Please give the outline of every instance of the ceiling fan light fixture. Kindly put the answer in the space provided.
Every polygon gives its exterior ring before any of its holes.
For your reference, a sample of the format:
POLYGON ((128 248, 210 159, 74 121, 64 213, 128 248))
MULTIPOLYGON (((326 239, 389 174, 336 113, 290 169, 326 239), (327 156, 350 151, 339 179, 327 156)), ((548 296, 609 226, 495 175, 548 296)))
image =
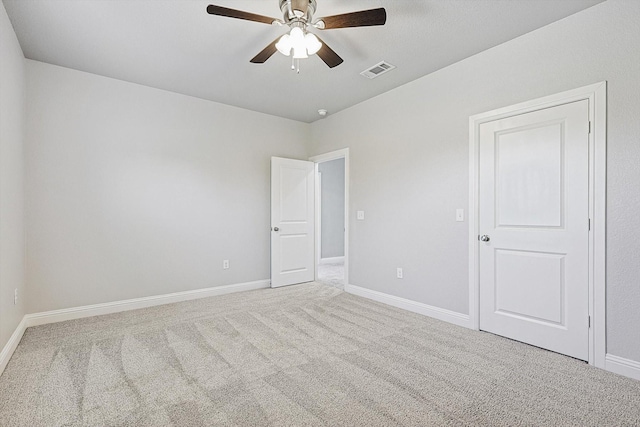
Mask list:
POLYGON ((289 33, 282 36, 275 46, 279 52, 286 56, 290 56, 293 49, 293 59, 306 59, 310 55, 316 54, 322 46, 322 44, 314 34, 309 33, 305 33, 303 29, 299 27, 294 27, 289 33))

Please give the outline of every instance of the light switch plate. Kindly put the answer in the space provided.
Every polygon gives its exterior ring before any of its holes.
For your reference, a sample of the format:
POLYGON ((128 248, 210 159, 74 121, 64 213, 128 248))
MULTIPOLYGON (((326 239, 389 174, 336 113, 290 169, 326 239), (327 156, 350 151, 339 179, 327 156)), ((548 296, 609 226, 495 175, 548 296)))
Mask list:
POLYGON ((461 222, 465 221, 464 220, 464 209, 457 209, 456 212, 456 221, 461 222))
POLYGON ((363 220, 365 219, 365 215, 364 211, 360 210, 361 211, 357 211, 357 220, 363 220))

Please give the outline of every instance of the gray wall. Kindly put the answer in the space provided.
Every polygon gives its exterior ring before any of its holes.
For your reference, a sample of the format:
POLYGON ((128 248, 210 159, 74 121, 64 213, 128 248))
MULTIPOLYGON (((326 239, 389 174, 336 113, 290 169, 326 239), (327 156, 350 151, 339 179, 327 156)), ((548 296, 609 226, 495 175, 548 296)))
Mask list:
POLYGON ((344 241, 345 235, 344 231, 345 193, 345 162, 343 158, 321 163, 317 166, 322 175, 321 208, 321 258, 331 258, 344 256, 344 241))
POLYGON ((607 347, 609 353, 640 362, 640 227, 637 217, 640 207, 640 47, 640 2, 633 0, 611 0, 472 57, 312 124, 312 154, 319 154, 350 146, 350 211, 366 210, 366 221, 358 221, 352 216, 350 242, 350 283, 356 285, 462 313, 468 313, 468 222, 455 222, 455 208, 464 208, 468 214, 469 152, 469 116, 501 107, 606 80, 608 85, 607 268, 607 347), (404 280, 395 279, 395 267, 404 267, 404 280))
POLYGON ((24 207, 23 174, 24 162, 23 158, 25 115, 25 89, 24 66, 25 60, 3 5, 0 1, 0 237, 0 350, 4 347, 25 313, 24 304, 26 293, 24 278, 24 207), (18 304, 14 305, 14 289, 18 289, 18 304))
POLYGON ((29 313, 265 279, 269 279, 270 156, 307 159, 308 125, 190 97, 33 61, 26 60, 28 104, 26 154, 27 200, 27 277, 29 288, 29 313), (229 259, 231 268, 223 271, 222 260, 229 259))

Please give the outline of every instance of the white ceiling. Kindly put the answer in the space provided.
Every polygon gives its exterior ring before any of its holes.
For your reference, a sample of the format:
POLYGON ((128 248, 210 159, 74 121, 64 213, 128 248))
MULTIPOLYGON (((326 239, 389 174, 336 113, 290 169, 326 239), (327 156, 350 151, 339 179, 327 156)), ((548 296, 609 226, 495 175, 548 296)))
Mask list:
POLYGON ((317 17, 380 7, 387 8, 386 26, 315 31, 324 41, 346 61, 332 70, 315 56, 300 61, 301 74, 290 71, 291 59, 277 53, 264 64, 252 64, 248 61, 277 37, 286 32, 286 28, 209 15, 205 8, 210 3, 282 19, 276 0, 3 0, 23 50, 27 58, 223 103, 304 122, 311 122, 320 118, 316 110, 322 108, 334 113, 485 50, 601 2, 594 0, 318 0, 317 17), (372 80, 363 77, 358 73, 383 60, 399 68, 372 80))

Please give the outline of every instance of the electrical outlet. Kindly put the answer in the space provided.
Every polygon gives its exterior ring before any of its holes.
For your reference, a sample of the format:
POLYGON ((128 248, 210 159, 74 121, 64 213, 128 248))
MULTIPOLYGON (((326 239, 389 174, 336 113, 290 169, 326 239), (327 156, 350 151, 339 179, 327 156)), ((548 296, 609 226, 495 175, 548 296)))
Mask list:
POLYGON ((14 291, 14 305, 17 305, 18 297, 18 291, 17 287, 14 291))
POLYGON ((223 269, 229 269, 230 267, 229 260, 223 260, 223 269))
POLYGON ((357 211, 356 219, 359 220, 364 220, 365 218, 365 212, 363 211, 357 211))
POLYGON ((403 269, 401 268, 397 268, 397 278, 399 279, 403 279, 403 269))

